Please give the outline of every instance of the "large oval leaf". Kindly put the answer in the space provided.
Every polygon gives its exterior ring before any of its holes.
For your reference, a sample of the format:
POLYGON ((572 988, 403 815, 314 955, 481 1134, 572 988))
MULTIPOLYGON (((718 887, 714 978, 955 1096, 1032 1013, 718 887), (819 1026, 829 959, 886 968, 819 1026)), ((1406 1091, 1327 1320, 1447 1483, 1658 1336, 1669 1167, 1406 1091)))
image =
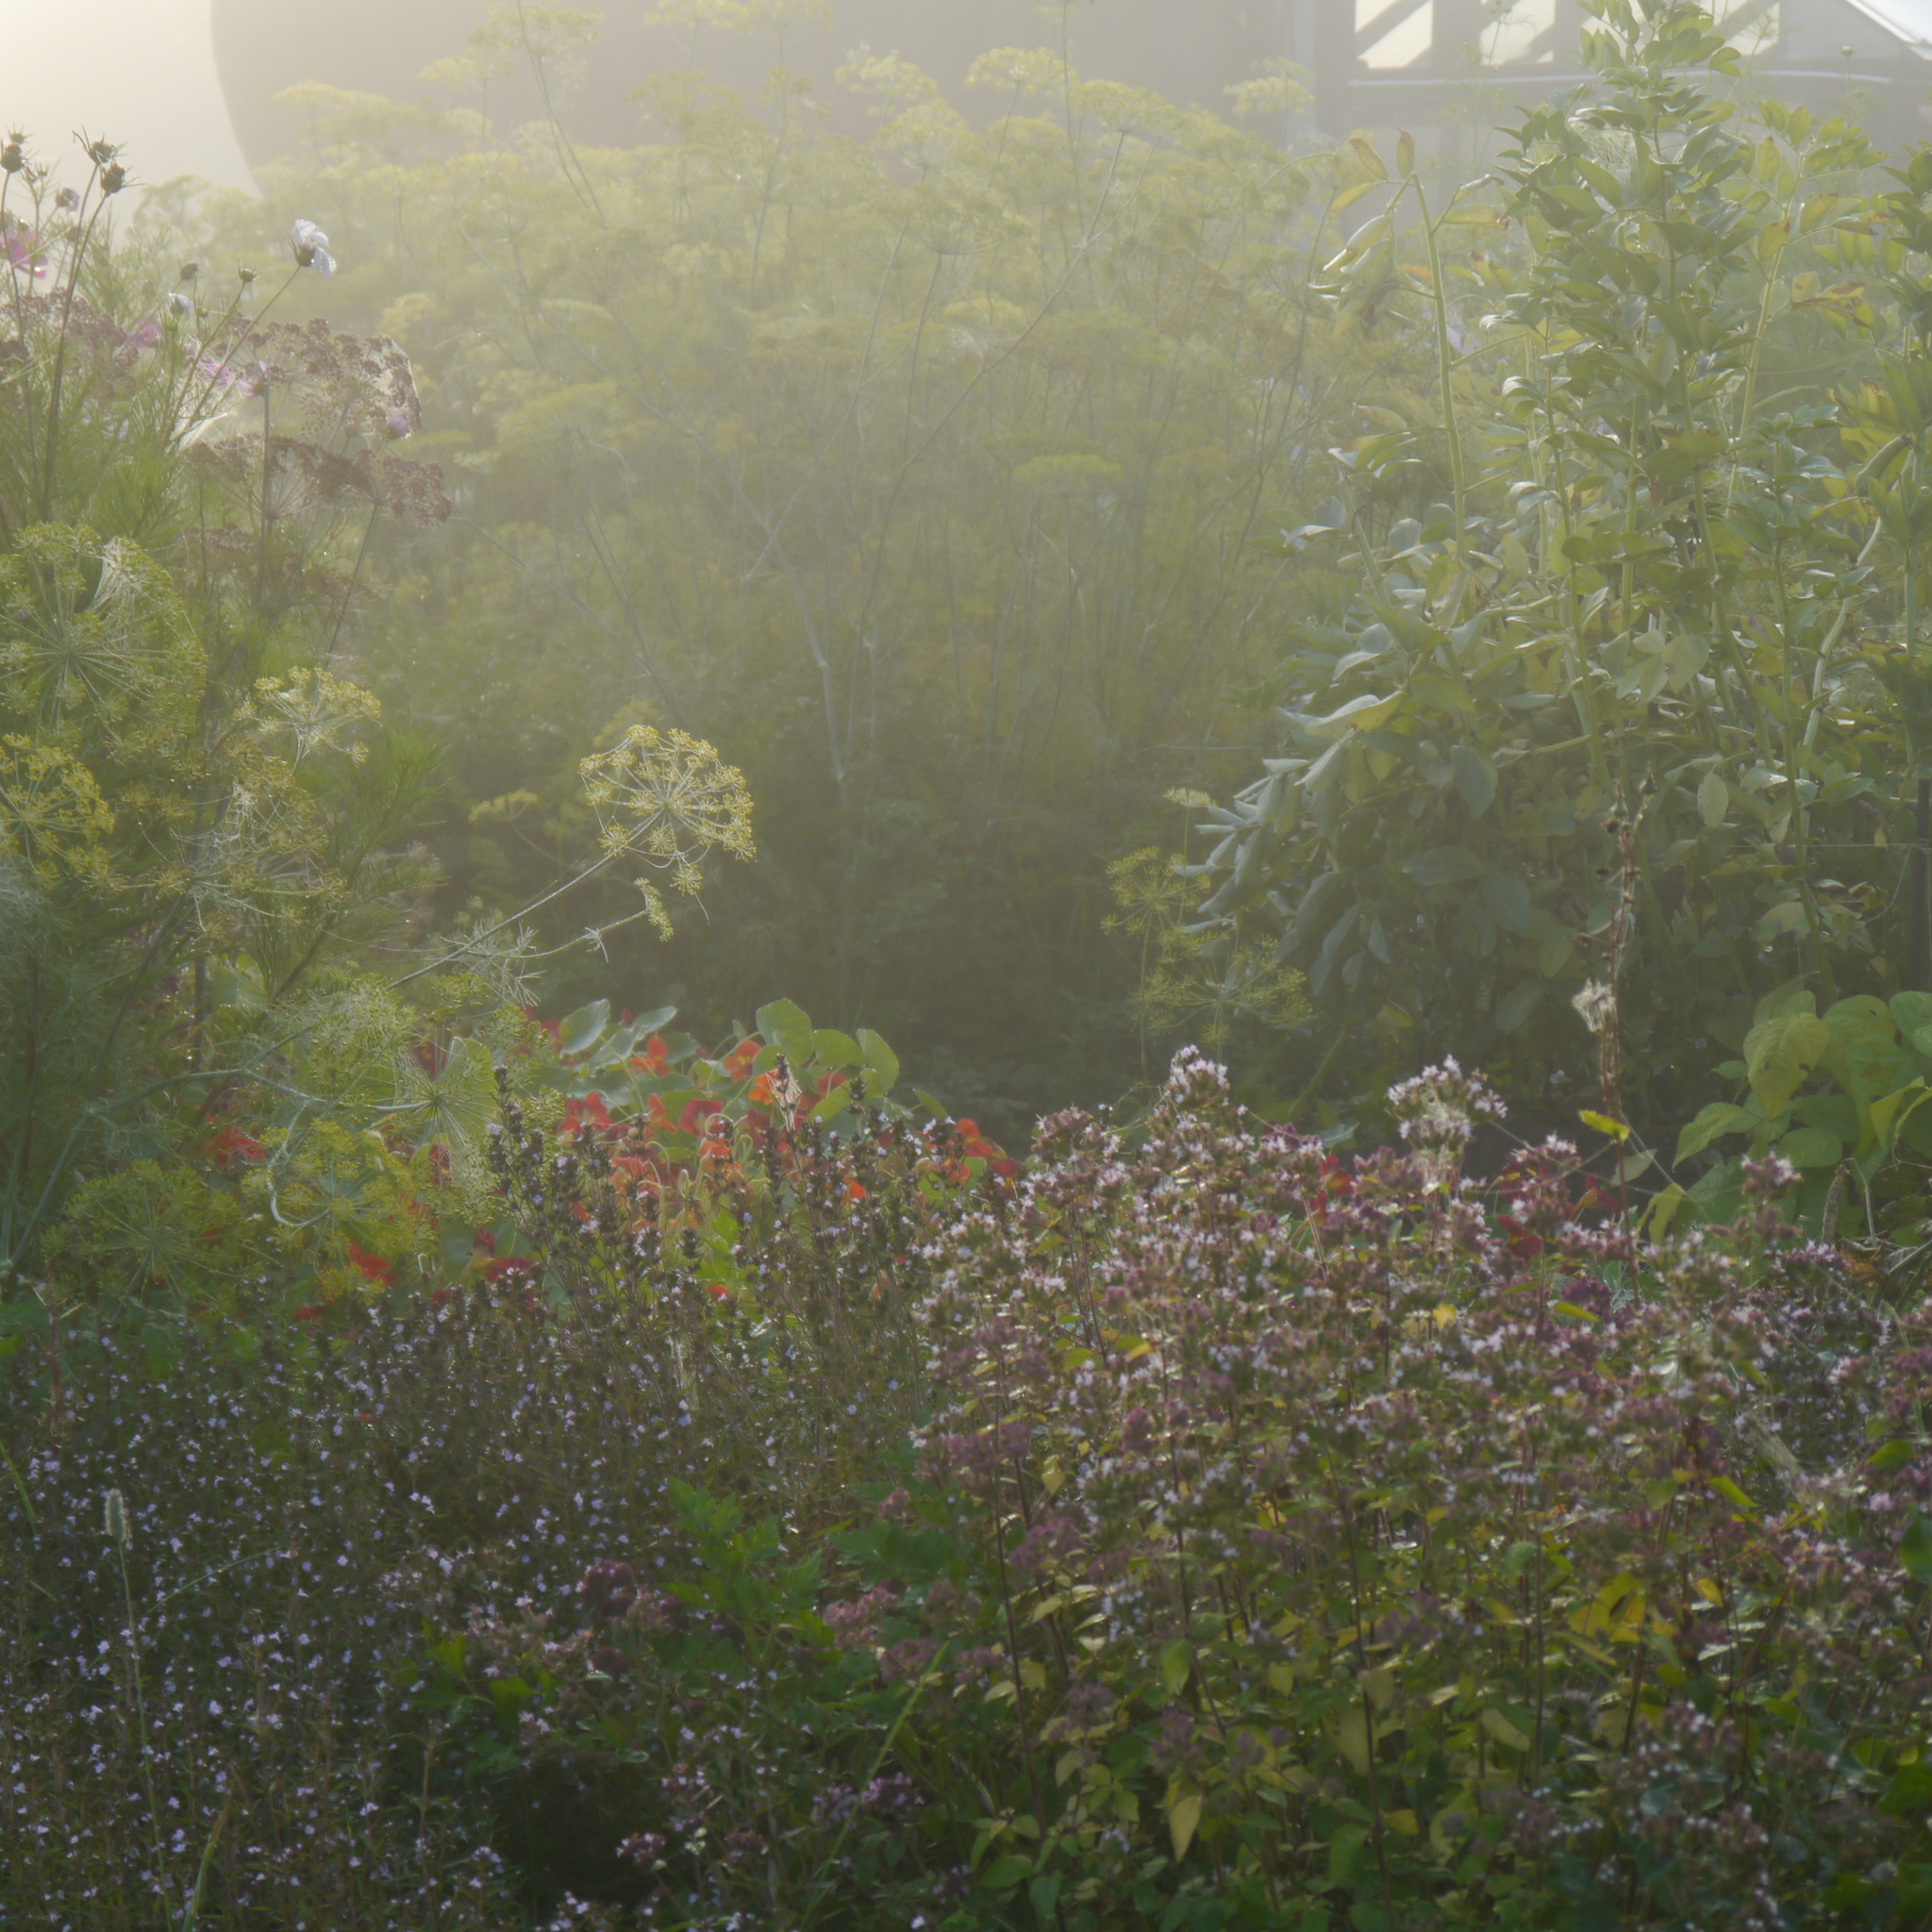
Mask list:
POLYGON ((1786 1110, 1791 1100, 1833 1045, 1833 1033, 1824 1021, 1811 1014, 1797 1013, 1768 1020, 1752 1028, 1743 1044, 1747 1079, 1768 1116, 1774 1118, 1786 1110))

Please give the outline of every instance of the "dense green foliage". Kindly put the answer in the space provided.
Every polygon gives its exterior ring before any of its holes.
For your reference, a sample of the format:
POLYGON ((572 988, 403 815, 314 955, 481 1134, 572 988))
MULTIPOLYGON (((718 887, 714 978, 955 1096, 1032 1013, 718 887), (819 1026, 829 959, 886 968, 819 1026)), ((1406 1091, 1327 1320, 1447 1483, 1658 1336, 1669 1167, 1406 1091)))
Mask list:
MULTIPOLYGON (((1586 93, 1532 111, 1493 178, 1445 192, 1403 141, 1309 158, 1010 49, 980 63, 1007 111, 976 131, 896 58, 855 57, 877 139, 835 141, 783 75, 755 112, 682 75, 649 91, 656 144, 580 151, 563 112, 505 142, 467 108, 410 110, 313 90, 315 156, 258 206, 162 194, 117 239, 124 164, 97 142, 73 192, 10 142, 0 163, 0 1913, 86 1932, 577 1926, 917 1932, 1912 1927, 1932 1921, 1932 1489, 1924 1186, 1932 1132, 1932 697, 1922 640, 1932 402, 1932 150, 1886 174, 1854 127, 1719 97, 1737 67, 1707 13, 1679 0, 1595 0, 1586 93), (221 286, 213 262, 288 232, 292 264, 221 286), (946 1102, 996 1126, 1045 1114, 1023 1164, 946 1102)), ((588 18, 520 6, 438 82, 479 86, 509 49, 551 87, 588 18)))
MULTIPOLYGON (((1761 998, 1796 984, 1825 1007, 1846 993, 1885 997, 1925 981, 1924 875, 1910 867, 1924 756, 1924 444, 1932 375, 1924 329, 1931 155, 1887 178, 1856 128, 1769 104, 1743 119, 1710 86, 1734 62, 1703 11, 1611 0, 1585 42, 1595 90, 1528 115, 1492 184, 1433 202, 1406 162, 1389 203, 1328 266, 1339 327, 1419 332, 1441 348, 1442 386, 1350 451, 1342 493, 1288 542, 1338 553, 1357 579, 1321 622, 1303 625, 1287 678, 1289 753, 1214 821, 1211 912, 1277 940, 1371 1069, 1414 1037, 1474 1056, 1560 1120, 1586 1076, 1573 999, 1587 979, 1615 990, 1623 1108, 1661 1144, 1709 1089, 1705 1071, 1738 1055, 1761 998)), ((1384 163, 1362 144, 1358 191, 1379 185, 1384 163)))
MULTIPOLYGON (((761 864, 726 881, 669 949, 633 933, 614 951, 620 984, 662 987, 711 1029, 785 992, 846 1028, 872 1024, 918 1056, 964 1105, 990 1096, 1004 1118, 1119 1085, 1138 1064, 1120 1006, 1134 986, 1135 950, 1105 933, 1108 861, 1181 828, 1164 791, 1230 785, 1267 736, 1259 692, 1307 575, 1255 541, 1307 517, 1358 401, 1412 359, 1409 344, 1336 341, 1307 280, 1338 238, 1324 217, 1333 169, 1145 94, 1082 80, 1041 51, 988 55, 976 79, 1007 111, 979 132, 899 61, 858 59, 847 78, 879 108, 870 148, 826 135, 783 86, 756 112, 688 75, 647 91, 657 145, 576 151, 548 127, 501 145, 471 111, 430 113, 315 92, 314 152, 193 247, 211 261, 271 245, 292 217, 315 216, 337 241, 329 314, 403 342, 425 403, 421 448, 446 466, 460 513, 432 549, 375 540, 370 569, 386 592, 353 614, 354 660, 383 699, 449 745, 431 837, 454 903, 527 899, 582 840, 575 760, 615 717, 685 725, 745 771, 760 812, 761 864)), ((588 996, 603 970, 586 958, 564 985, 588 996)))

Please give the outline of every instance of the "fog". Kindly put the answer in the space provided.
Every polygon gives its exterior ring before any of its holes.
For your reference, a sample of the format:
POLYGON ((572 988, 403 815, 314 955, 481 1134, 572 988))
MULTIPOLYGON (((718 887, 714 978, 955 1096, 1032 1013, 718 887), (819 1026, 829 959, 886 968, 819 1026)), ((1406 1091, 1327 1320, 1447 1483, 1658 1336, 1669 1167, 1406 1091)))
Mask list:
POLYGON ((69 134, 81 128, 124 142, 138 176, 154 182, 191 173, 225 185, 248 186, 249 171, 222 92, 211 31, 208 0, 60 0, 58 5, 34 5, 31 0, 0 0, 0 37, 7 48, 6 75, 0 86, 0 115, 30 133, 50 158, 65 149, 69 134))
MULTIPOLYGON (((79 128, 122 142, 137 176, 152 183, 192 174, 226 186, 252 186, 250 169, 289 151, 300 138, 304 112, 276 97, 308 80, 405 102, 437 94, 422 76, 434 63, 455 57, 490 8, 481 0, 64 0, 58 7, 0 0, 9 67, 0 109, 51 156, 79 128)), ((1066 28, 1077 66, 1210 106, 1281 42, 1278 4, 1191 9, 1180 33, 1181 9, 1142 0, 1099 0, 1064 19, 1025 0, 985 0, 967 8, 917 0, 841 0, 828 22, 789 35, 784 58, 811 82, 837 123, 862 133, 863 118, 833 84, 836 71, 858 46, 901 53, 931 73, 960 107, 972 107, 960 85, 969 63, 991 46, 1056 43, 1066 28)), ((595 58, 566 79, 571 121, 588 139, 627 144, 641 137, 641 116, 626 95, 649 75, 691 63, 690 34, 646 24, 641 6, 606 10, 595 58)), ((737 37, 714 30, 699 36, 696 63, 724 84, 754 93, 777 51, 771 37, 737 37)), ((535 107, 512 83, 500 91, 500 109, 512 119, 535 107)))

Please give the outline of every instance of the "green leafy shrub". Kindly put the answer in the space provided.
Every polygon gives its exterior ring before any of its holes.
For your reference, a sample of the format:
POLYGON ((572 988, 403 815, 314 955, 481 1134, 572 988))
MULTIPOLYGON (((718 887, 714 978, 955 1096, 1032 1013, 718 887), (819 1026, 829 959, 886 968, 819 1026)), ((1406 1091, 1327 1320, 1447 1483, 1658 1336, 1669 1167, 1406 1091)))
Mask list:
POLYGON ((1910 1238, 1925 1220, 1924 1174, 1932 1154, 1932 1117, 1923 1109, 1932 1074, 1932 994, 1901 991, 1888 1001, 1857 994, 1819 1012, 1811 992, 1789 987, 1761 1001, 1737 1058, 1715 1070, 1740 1086, 1738 1099, 1709 1103, 1679 1132, 1676 1162, 1741 1136, 1747 1143, 1743 1157, 1721 1157, 1688 1189, 1674 1183, 1658 1196, 1650 1212, 1663 1224, 1685 1208, 1706 1219, 1725 1221, 1737 1212, 1745 1161, 1774 1152, 1804 1177, 1790 1210, 1803 1226, 1829 1240, 1837 1230, 1910 1238))
POLYGON ((1630 1120, 1655 1137, 1692 1113, 1710 1041, 1742 1035, 1757 1000, 1798 975, 1824 1008, 1852 992, 1887 996, 1924 978, 1923 878, 1907 862, 1924 755, 1923 451, 1929 371, 1924 322, 1932 158, 1917 157, 1888 179, 1857 127, 1771 103, 1748 115, 1734 101, 1738 59, 1707 8, 1597 0, 1583 49, 1591 85, 1526 114, 1495 176, 1444 198, 1401 156, 1393 171, 1363 142, 1343 192, 1379 207, 1329 266, 1327 291, 1339 329, 1405 332, 1437 352, 1433 388, 1343 449, 1338 495, 1283 542, 1332 559, 1350 584, 1292 638, 1279 680, 1289 729, 1279 756, 1201 830, 1213 838, 1205 910, 1299 968, 1346 1047, 1337 1090, 1373 1089, 1407 1037, 1477 1059, 1545 1119, 1570 1118, 1580 1039, 1570 1003, 1590 981, 1619 986, 1630 1120))
MULTIPOLYGON (((573 147, 567 99, 556 124, 502 141, 470 102, 426 108, 313 91, 315 150, 183 245, 210 260, 260 252, 296 214, 317 214, 342 247, 331 312, 404 342, 426 404, 423 441, 463 491, 465 520, 435 556, 377 539, 367 568, 393 597, 358 606, 347 633, 387 706, 450 743, 436 844, 449 902, 521 903, 583 839, 577 751, 621 720, 701 733, 743 770, 759 803, 762 858, 667 948, 639 926, 612 941, 621 978, 669 987, 711 1037, 782 988, 849 1031, 862 1022, 985 1084, 1003 1129, 1130 1071, 1118 1010, 1130 978, 1101 929, 1106 863, 1163 829, 1165 786, 1229 784, 1270 726, 1265 681, 1277 639, 1329 560, 1287 563, 1247 539, 1308 515, 1326 449, 1353 434, 1356 406, 1415 386, 1415 344, 1330 334, 1307 286, 1341 238, 1324 218, 1333 168, 1202 111, 1074 73, 1043 47, 990 51, 973 78, 992 125, 973 125, 897 56, 855 57, 843 81, 878 110, 870 144, 829 135, 786 79, 767 113, 689 74, 651 81, 638 147, 573 147), (507 300, 535 325, 504 329, 507 300)), ((617 878, 588 891, 596 922, 625 896, 617 878)), ((589 999, 607 990, 581 961, 563 991, 589 999)))

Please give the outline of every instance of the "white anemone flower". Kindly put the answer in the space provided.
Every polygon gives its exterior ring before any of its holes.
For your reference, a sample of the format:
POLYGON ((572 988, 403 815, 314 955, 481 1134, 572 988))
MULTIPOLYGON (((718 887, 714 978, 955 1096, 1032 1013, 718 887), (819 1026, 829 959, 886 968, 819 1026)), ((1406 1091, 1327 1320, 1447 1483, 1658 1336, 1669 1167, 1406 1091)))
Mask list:
POLYGON ((325 278, 334 273, 336 263, 328 246, 328 237, 313 223, 305 219, 294 221, 291 231, 291 243, 298 267, 314 267, 319 275, 325 278))

